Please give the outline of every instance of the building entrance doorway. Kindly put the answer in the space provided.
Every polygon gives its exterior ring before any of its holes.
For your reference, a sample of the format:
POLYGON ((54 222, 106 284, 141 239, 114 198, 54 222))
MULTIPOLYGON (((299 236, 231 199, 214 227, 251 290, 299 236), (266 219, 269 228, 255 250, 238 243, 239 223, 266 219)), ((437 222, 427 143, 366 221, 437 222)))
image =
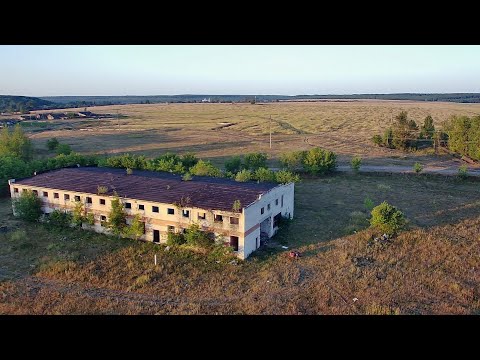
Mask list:
POLYGON ((158 230, 153 230, 153 242, 155 243, 159 243, 160 241, 160 231, 158 230))

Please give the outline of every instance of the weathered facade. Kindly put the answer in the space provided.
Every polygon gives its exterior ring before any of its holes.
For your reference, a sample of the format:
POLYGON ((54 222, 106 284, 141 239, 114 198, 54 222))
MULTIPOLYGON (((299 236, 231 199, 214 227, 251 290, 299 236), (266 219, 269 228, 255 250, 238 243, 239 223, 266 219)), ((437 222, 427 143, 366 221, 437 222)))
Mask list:
POLYGON ((106 223, 114 193, 118 194, 124 206, 128 223, 136 214, 140 214, 145 225, 145 232, 141 239, 158 243, 166 242, 169 231, 181 232, 193 223, 199 224, 203 230, 213 232, 218 241, 228 242, 235 249, 237 257, 244 259, 259 247, 262 239, 272 237, 278 229, 278 221, 280 217, 293 217, 294 205, 294 184, 257 183, 253 182, 241 183, 226 179, 203 177, 195 177, 190 181, 183 181, 181 176, 165 173, 138 171, 128 174, 122 169, 96 168, 72 168, 53 171, 25 179, 9 181, 11 197, 16 198, 22 191, 33 190, 43 202, 43 213, 48 214, 57 209, 72 211, 76 201, 81 201, 88 213, 93 213, 95 218, 94 230, 98 232, 107 232, 106 223), (236 200, 240 203, 240 209, 234 209, 236 200))

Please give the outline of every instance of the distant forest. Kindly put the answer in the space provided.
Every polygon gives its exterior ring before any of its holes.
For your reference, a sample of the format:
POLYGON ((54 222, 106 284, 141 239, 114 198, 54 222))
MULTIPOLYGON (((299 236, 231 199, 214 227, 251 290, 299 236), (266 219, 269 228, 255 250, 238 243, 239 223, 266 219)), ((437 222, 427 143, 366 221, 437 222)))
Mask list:
POLYGON ((10 96, 0 95, 0 112, 18 112, 27 113, 32 110, 78 107, 110 105, 127 104, 172 103, 190 103, 201 102, 206 99, 213 103, 250 102, 266 102, 311 100, 354 100, 369 99, 392 100, 421 101, 440 101, 464 103, 480 103, 480 93, 423 94, 405 93, 398 94, 363 94, 341 95, 297 95, 293 96, 277 95, 166 95, 144 96, 56 96, 36 98, 37 97, 10 96))
POLYGON ((31 110, 46 109, 52 106, 56 107, 58 105, 48 100, 34 97, 16 96, 10 96, 0 95, 0 112, 6 112, 11 113, 16 112, 27 113, 31 110))

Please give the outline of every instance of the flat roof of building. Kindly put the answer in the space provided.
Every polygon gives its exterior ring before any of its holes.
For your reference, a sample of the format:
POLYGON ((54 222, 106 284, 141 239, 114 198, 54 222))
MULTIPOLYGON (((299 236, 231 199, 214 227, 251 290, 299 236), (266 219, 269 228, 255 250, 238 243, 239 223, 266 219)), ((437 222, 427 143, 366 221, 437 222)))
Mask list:
POLYGON ((136 170, 128 176, 125 169, 97 167, 80 167, 78 168, 66 168, 47 172, 28 178, 16 180, 16 184, 42 188, 49 188, 74 192, 97 194, 99 185, 108 187, 108 192, 104 195, 111 196, 115 190, 120 197, 168 204, 179 203, 183 200, 189 199, 187 207, 195 207, 212 210, 232 211, 232 207, 235 200, 239 200, 242 207, 246 207, 257 200, 259 196, 278 186, 276 183, 238 182, 230 179, 198 176, 193 176, 191 181, 182 181, 182 176, 164 172, 156 172, 136 170))

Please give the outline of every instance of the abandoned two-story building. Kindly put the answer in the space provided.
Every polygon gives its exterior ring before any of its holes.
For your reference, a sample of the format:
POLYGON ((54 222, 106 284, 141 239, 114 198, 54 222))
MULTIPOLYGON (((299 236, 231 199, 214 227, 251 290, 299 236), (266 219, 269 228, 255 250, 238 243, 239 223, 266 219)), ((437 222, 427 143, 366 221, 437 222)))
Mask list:
POLYGON ((86 211, 94 214, 95 222, 93 229, 98 232, 108 232, 106 224, 110 210, 111 201, 116 193, 122 201, 127 217, 127 224, 137 214, 141 214, 145 227, 144 235, 140 239, 157 243, 167 242, 168 232, 182 232, 193 223, 197 223, 203 230, 214 233, 218 240, 222 239, 230 244, 239 258, 244 259, 259 247, 263 238, 269 238, 275 234, 281 217, 293 217, 294 205, 294 184, 259 183, 255 182, 237 182, 230 179, 194 176, 192 180, 184 181, 180 175, 162 172, 154 172, 134 170, 130 175, 123 169, 79 167, 81 168, 67 168, 43 173, 29 178, 8 180, 12 198, 19 197, 22 191, 32 190, 43 202, 42 211, 47 215, 56 209, 67 211, 73 210, 76 201, 80 201, 84 204, 86 211))

